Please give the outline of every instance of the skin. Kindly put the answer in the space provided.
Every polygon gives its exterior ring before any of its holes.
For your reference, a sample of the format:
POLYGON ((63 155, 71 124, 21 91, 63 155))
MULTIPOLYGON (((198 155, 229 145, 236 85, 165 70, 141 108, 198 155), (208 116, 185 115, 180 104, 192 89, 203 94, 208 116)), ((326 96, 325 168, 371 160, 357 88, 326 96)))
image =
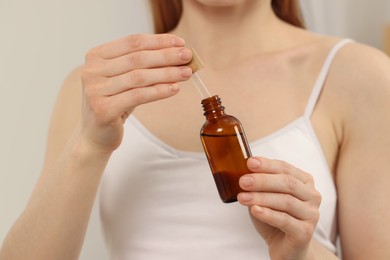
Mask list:
MULTIPOLYGON (((192 74, 185 65, 191 58, 191 52, 183 46, 191 45, 197 50, 207 67, 199 72, 212 93, 218 93, 226 106, 244 124, 249 141, 257 140, 302 115, 312 87, 328 51, 340 39, 321 36, 287 25, 276 18, 270 9, 270 1, 233 0, 227 1, 209 0, 185 1, 183 18, 172 34, 158 35, 133 35, 93 48, 87 53, 85 65, 70 74, 60 93, 50 126, 46 159, 41 176, 25 210, 11 229, 0 251, 0 259, 77 259, 82 245, 91 210, 102 173, 112 153, 121 143, 123 135, 123 123, 130 114, 134 115, 156 136, 176 149, 188 151, 200 151, 199 128, 203 121, 198 95, 192 84, 187 81, 192 74), (180 135, 171 135, 172 121, 182 130, 180 135)), ((385 201, 390 195, 390 162, 386 156, 390 153, 390 101, 390 61, 383 53, 369 47, 354 43, 344 47, 337 55, 311 119, 338 190, 338 219, 343 259, 390 259, 390 251, 387 246, 390 242, 390 211, 385 201)), ((254 227, 267 243, 271 259, 338 259, 312 238, 318 219, 321 196, 316 190, 311 175, 285 162, 256 156, 248 160, 248 168, 253 172, 240 178, 240 185, 246 191, 238 195, 239 203, 248 208, 254 227)))

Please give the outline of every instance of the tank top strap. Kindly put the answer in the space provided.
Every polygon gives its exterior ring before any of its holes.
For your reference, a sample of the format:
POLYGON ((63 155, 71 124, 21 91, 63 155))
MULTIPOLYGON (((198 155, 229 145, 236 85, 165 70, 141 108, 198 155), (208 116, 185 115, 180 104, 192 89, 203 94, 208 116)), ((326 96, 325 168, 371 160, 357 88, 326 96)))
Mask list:
POLYGON ((327 76, 334 58, 339 50, 345 45, 349 43, 354 41, 350 39, 343 39, 333 46, 329 52, 329 53, 321 69, 308 100, 307 107, 306 105, 304 116, 308 118, 312 115, 313 111, 318 100, 324 85, 327 76))

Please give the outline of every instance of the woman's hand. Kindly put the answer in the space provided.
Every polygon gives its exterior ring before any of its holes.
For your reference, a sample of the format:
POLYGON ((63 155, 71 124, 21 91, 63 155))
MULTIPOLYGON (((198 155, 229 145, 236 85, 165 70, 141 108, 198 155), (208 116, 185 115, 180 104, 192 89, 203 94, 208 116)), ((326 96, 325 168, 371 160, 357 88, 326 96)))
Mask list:
POLYGON ((321 201, 321 197, 319 193, 315 188, 312 176, 282 161, 268 159, 257 157, 248 158, 247 167, 254 173, 245 175, 240 178, 240 185, 242 189, 246 191, 239 194, 237 199, 240 203, 249 207, 252 220, 257 231, 265 240, 268 245, 270 255, 272 259, 315 259, 309 256, 309 249, 312 239, 313 233, 316 227, 319 217, 319 208, 321 201))
POLYGON ((186 66, 179 66, 187 63, 191 60, 192 52, 184 47, 184 40, 174 35, 166 34, 158 35, 133 35, 102 45, 91 50, 87 53, 84 66, 82 70, 83 102, 81 129, 81 136, 86 140, 88 145, 103 152, 111 152, 117 148, 121 142, 123 134, 123 124, 126 119, 138 105, 170 97, 176 94, 179 89, 176 83, 191 78, 192 70, 186 66))

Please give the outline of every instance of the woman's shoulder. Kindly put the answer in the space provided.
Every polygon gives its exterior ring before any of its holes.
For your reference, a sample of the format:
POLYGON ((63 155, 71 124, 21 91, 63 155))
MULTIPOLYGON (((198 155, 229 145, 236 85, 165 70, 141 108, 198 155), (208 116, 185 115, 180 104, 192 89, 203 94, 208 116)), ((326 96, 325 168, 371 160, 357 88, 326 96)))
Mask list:
POLYGON ((389 56, 382 51, 376 48, 349 38, 344 38, 335 36, 320 34, 308 31, 305 31, 307 37, 301 37, 306 39, 307 42, 312 43, 315 47, 314 49, 317 51, 323 51, 327 52, 339 43, 344 41, 348 43, 339 50, 336 57, 335 61, 341 64, 348 65, 349 69, 363 70, 387 70, 388 71, 390 65, 390 61, 389 56), (371 69, 366 67, 370 64, 374 66, 371 69))
POLYGON ((385 53, 378 49, 362 43, 352 41, 341 48, 337 53, 331 66, 327 79, 327 87, 332 94, 332 98, 344 122, 355 128, 366 128, 366 123, 368 118, 375 118, 379 119, 385 117, 390 109, 390 59, 385 53))
POLYGON ((361 94, 374 89, 372 88, 390 88, 390 58, 382 51, 376 48, 360 42, 350 39, 318 34, 306 31, 307 41, 311 47, 305 54, 310 57, 316 62, 323 63, 326 56, 330 55, 332 49, 343 41, 347 44, 341 45, 337 50, 329 68, 328 79, 328 85, 336 85, 341 91, 342 89, 354 92, 358 89, 361 94))
POLYGON ((329 75, 342 84, 342 87, 349 92, 353 92, 357 94, 364 95, 370 94, 371 95, 377 93, 377 95, 383 94, 390 91, 390 58, 385 53, 378 49, 365 44, 354 41, 352 41, 341 48, 336 56, 329 75))
POLYGON ((384 74, 389 75, 390 65, 390 61, 389 56, 382 51, 378 49, 365 44, 354 41, 345 46, 340 52, 337 62, 345 68, 345 72, 354 73, 364 72, 360 76, 361 78, 365 77, 369 77, 373 75, 384 74))

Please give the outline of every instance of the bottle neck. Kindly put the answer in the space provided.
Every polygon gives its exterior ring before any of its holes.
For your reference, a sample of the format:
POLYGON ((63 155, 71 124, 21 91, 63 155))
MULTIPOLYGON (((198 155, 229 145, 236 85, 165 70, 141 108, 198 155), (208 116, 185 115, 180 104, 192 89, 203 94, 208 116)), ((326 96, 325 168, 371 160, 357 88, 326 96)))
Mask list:
POLYGON ((203 107, 204 112, 204 116, 205 116, 207 120, 219 117, 220 116, 225 114, 224 111, 224 106, 222 106, 221 99, 217 96, 219 95, 214 95, 214 96, 204 99, 203 99, 201 103, 203 107))

